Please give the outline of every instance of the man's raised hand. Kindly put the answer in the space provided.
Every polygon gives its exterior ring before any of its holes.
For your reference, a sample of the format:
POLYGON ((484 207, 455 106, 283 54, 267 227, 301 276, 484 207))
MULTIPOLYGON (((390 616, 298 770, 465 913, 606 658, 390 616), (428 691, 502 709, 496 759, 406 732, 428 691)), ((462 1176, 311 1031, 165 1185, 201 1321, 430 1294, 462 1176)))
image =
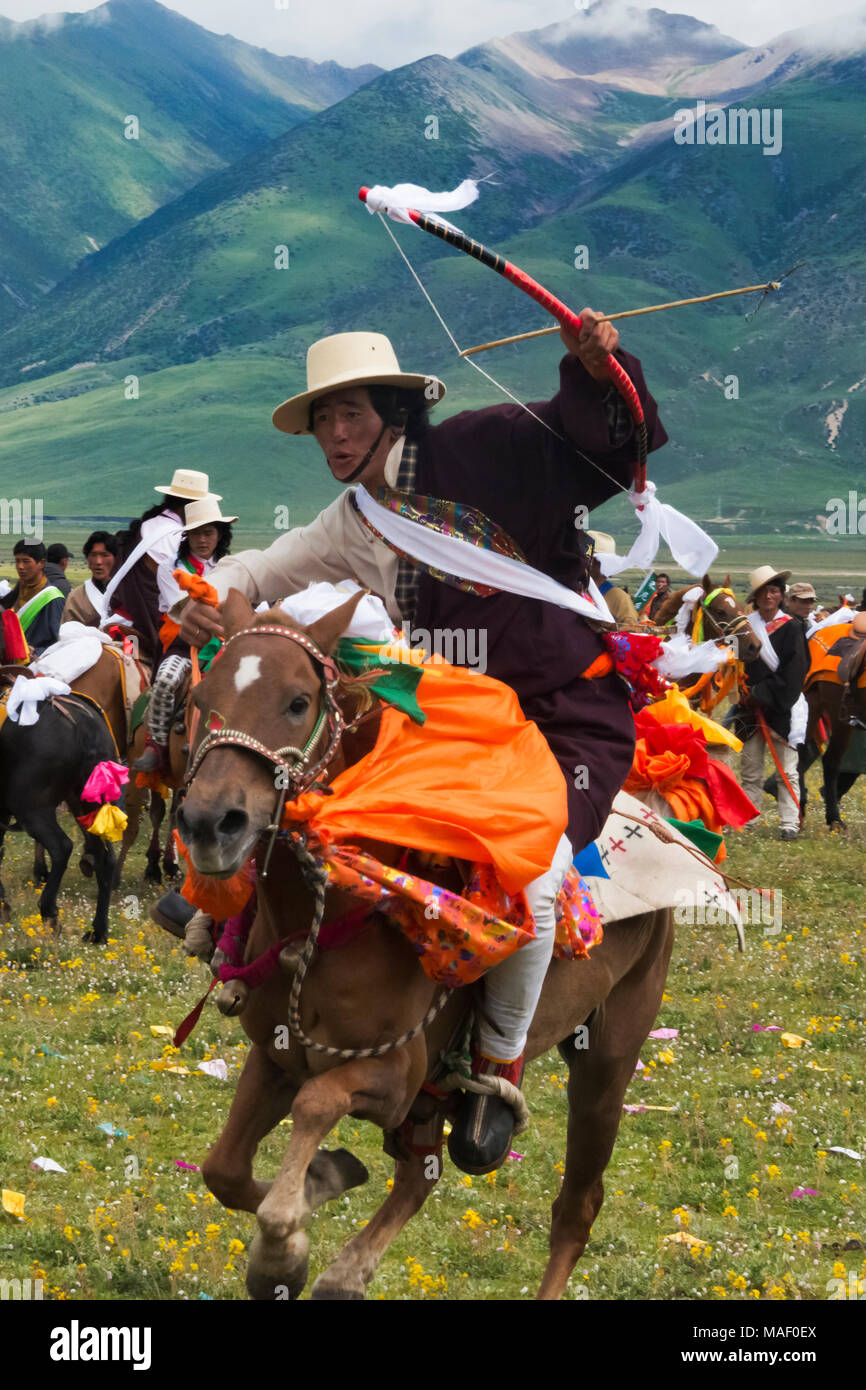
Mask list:
POLYGON ((577 356, 591 376, 600 381, 610 381, 606 366, 607 357, 618 349, 619 335, 614 325, 608 322, 600 322, 601 315, 587 306, 580 313, 582 324, 581 333, 576 336, 565 327, 561 327, 560 336, 568 351, 577 356))
POLYGON ((183 610, 179 638, 190 646, 200 649, 213 637, 224 638, 221 609, 189 599, 183 610))

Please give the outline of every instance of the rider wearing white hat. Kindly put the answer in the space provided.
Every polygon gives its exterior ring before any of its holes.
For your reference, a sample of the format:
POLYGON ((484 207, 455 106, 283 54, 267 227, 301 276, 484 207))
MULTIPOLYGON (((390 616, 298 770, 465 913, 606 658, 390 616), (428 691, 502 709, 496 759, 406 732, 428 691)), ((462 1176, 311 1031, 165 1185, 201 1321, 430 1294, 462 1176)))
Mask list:
MULTIPOLYGON (((336 481, 397 489, 390 502, 439 536, 454 535, 459 507, 474 508, 474 524, 497 529, 494 544, 512 538, 530 564, 576 592, 588 585, 587 541, 574 522, 579 508, 599 505, 634 478, 633 426, 605 368, 609 353, 619 351, 616 328, 585 309, 579 338, 562 329, 567 354, 560 363, 560 388, 551 401, 533 404, 529 412, 516 403, 463 412, 431 427, 428 412, 445 394, 436 376, 403 372, 388 338, 372 333, 337 334, 312 345, 307 356, 307 389, 279 405, 273 423, 287 434, 314 434, 336 481)), ((353 578, 382 597, 393 622, 425 631, 485 631, 488 673, 514 688, 526 717, 535 720, 548 739, 564 775, 570 820, 550 870, 526 888, 537 937, 488 975, 472 1066, 519 1083, 526 1037, 552 953, 556 898, 572 856, 598 834, 632 762, 634 725, 623 683, 613 674, 580 679, 606 650, 598 633, 573 611, 501 588, 487 597, 402 554, 369 529, 348 488, 309 525, 283 535, 264 552, 245 551, 221 562, 210 578, 222 600, 235 587, 253 602, 277 602, 314 581, 353 578)), ((500 1165, 509 1151, 514 1115, 498 1097, 466 1095, 448 1141, 453 1159, 468 1171, 482 1174, 500 1165)), ((182 634, 197 646, 222 628, 218 610, 190 602, 183 615, 182 634)), ((636 358, 618 352, 643 401, 651 450, 667 440, 636 358)))

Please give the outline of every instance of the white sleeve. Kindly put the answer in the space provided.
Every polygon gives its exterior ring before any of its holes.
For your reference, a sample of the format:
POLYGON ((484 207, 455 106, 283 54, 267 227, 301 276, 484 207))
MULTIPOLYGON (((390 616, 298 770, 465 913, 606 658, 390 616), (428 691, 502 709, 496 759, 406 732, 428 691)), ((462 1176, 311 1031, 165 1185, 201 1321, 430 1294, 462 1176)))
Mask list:
POLYGON ((171 530, 159 536, 160 531, 165 531, 164 521, 171 518, 174 514, 167 511, 160 516, 144 521, 141 526, 141 540, 149 542, 153 535, 153 543, 147 545, 147 554, 159 565, 166 563, 174 566, 183 533, 183 523, 178 519, 176 530, 171 530))

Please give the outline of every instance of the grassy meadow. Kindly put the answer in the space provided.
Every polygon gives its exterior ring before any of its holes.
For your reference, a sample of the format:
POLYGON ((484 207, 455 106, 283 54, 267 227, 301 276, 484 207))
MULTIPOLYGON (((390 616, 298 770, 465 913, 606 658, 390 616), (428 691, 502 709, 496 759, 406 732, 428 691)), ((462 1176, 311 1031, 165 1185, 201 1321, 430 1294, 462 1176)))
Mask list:
MULTIPOLYGON (((680 926, 658 1027, 679 1030, 676 1039, 648 1040, 626 1101, 648 1109, 625 1114, 607 1175, 605 1202, 567 1297, 598 1300, 826 1300, 866 1292, 866 1223, 863 1164, 830 1148, 865 1149, 863 980, 865 941, 861 863, 866 841, 866 789, 861 782, 846 798, 847 834, 830 837, 813 808, 803 836, 793 845, 778 842, 772 803, 759 830, 729 835, 729 870, 748 884, 782 893, 781 928, 746 927, 746 955, 741 956, 731 926, 680 926)), ((3 872, 14 920, 0 930, 0 1066, 4 1119, 0 1135, 0 1278, 42 1278, 46 1299, 240 1299, 254 1217, 224 1210, 208 1193, 197 1169, 222 1126, 247 1045, 241 1027, 209 1007, 179 1054, 169 1035, 201 995, 210 976, 146 917, 153 892, 140 881, 142 840, 111 914, 110 941, 102 951, 80 944, 95 898, 72 861, 61 899, 64 932, 57 942, 41 928, 29 841, 10 835, 3 872), (201 1061, 223 1059, 228 1080, 197 1070, 201 1061), (66 1172, 36 1171, 37 1157, 53 1158, 66 1172)), ((381 1300, 518 1299, 534 1294, 545 1259, 550 1207, 561 1180, 566 1114, 564 1065, 556 1051, 529 1066, 525 1086, 533 1121, 504 1168, 484 1179, 466 1177, 449 1165, 426 1206, 386 1255, 368 1295, 381 1300)), ((347 1118, 331 1136, 366 1162, 371 1181, 315 1214, 312 1225, 311 1280, 382 1203, 391 1171, 377 1129, 347 1118)), ((263 1177, 276 1171, 290 1133, 286 1121, 261 1146, 256 1169, 263 1177)))

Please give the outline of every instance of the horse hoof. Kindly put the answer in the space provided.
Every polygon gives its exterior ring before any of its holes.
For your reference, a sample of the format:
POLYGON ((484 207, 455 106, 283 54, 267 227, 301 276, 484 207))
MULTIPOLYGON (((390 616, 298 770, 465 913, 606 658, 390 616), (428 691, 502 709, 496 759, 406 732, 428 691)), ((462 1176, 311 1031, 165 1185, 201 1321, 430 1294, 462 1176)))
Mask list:
POLYGON ((324 1276, 320 1276, 314 1285, 310 1295, 311 1301, 364 1301, 364 1293, 353 1289, 332 1287, 322 1282, 324 1276))
POLYGON ((831 834, 844 832, 846 828, 845 823, 840 819, 828 823, 828 827, 831 834))
POLYGON ((88 879, 93 877, 95 868, 93 860, 89 854, 85 854, 81 858, 79 862, 80 873, 88 879))
POLYGON ((145 882, 151 883, 157 886, 162 886, 162 876, 158 867, 156 868, 148 866, 143 875, 145 882))
POLYGON ((306 1284, 308 1272, 308 1241, 304 1232, 297 1232, 290 1240, 288 1248, 282 1246, 275 1252, 268 1249, 259 1231, 250 1245, 249 1260, 245 1283, 250 1298, 257 1301, 294 1301, 298 1299, 306 1284))
POLYGON ((95 944, 95 937, 92 930, 89 930, 82 935, 81 940, 83 944, 95 944))

